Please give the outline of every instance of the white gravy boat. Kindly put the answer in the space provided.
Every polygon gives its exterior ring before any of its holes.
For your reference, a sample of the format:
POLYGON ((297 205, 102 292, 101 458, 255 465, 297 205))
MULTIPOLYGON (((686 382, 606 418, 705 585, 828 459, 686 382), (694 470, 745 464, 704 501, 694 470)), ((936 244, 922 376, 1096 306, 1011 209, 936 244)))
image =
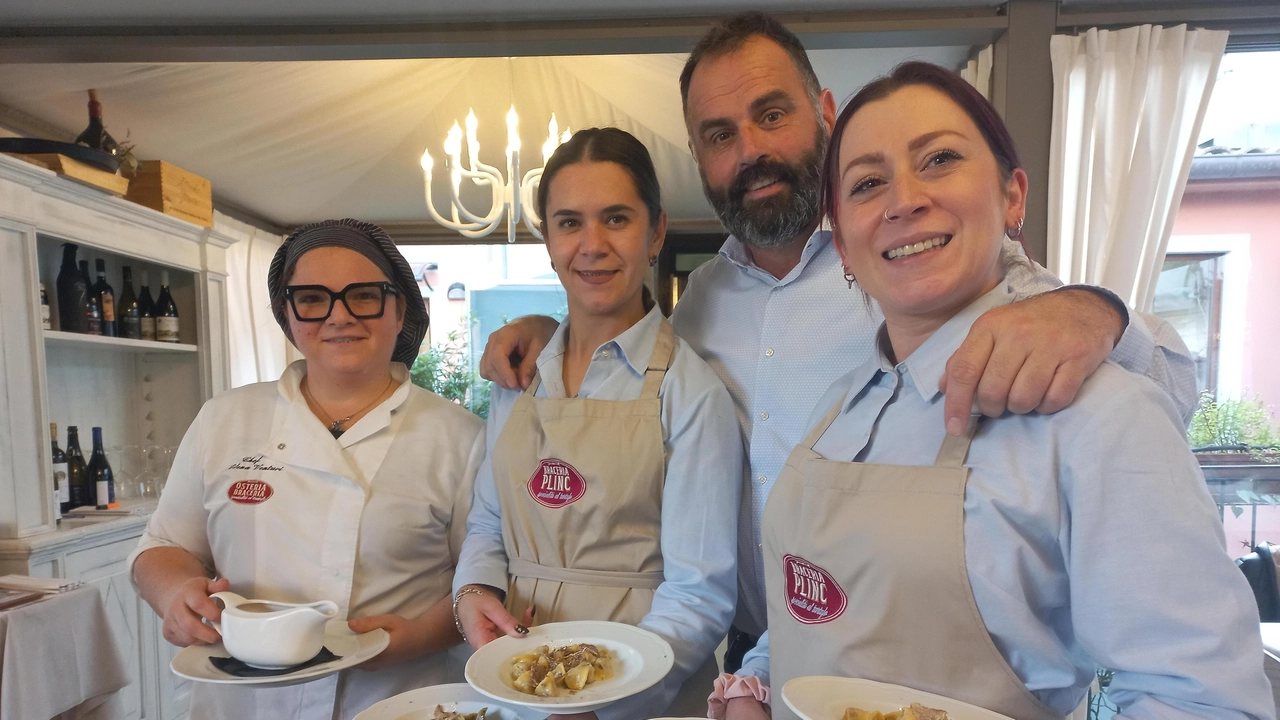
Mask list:
POLYGON ((221 634, 225 649, 234 657, 251 666, 266 669, 280 669, 306 662, 316 656, 323 646, 326 622, 338 615, 338 606, 334 602, 326 600, 309 603, 288 603, 266 600, 250 600, 232 592, 218 592, 210 596, 221 600, 225 604, 220 623, 210 623, 221 634))

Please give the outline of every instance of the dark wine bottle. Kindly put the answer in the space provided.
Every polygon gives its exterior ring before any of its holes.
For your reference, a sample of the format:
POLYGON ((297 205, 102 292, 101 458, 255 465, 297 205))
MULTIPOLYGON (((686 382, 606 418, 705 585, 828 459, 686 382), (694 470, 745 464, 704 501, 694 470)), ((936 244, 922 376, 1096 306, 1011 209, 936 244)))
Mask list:
POLYGON ((56 284, 59 319, 59 329, 66 332, 84 333, 88 331, 88 318, 90 314, 88 298, 88 285, 84 282, 76 261, 77 246, 66 242, 63 246, 63 260, 56 284))
POLYGON ((102 317, 100 301, 93 293, 88 271, 88 264, 87 260, 80 260, 79 265, 81 278, 87 290, 86 333, 97 335, 102 335, 101 319, 102 317))
POLYGON ((161 271, 161 290, 155 305, 156 339, 162 342, 179 343, 179 324, 178 309, 170 294, 168 271, 161 271))
POLYGON ((136 339, 142 339, 141 320, 138 300, 134 292, 132 282, 132 271, 130 266, 122 266, 122 289, 116 309, 117 321, 117 327, 121 337, 136 339))
POLYGON ((47 330, 52 329, 51 318, 51 311, 48 299, 48 294, 42 281, 39 285, 40 299, 40 306, 42 325, 42 329, 47 330))
POLYGON ((91 289, 92 294, 97 298, 102 316, 102 335, 114 337, 117 335, 114 288, 107 281, 106 276, 105 261, 98 258, 95 262, 97 277, 97 281, 91 289))
POLYGON ((73 508, 94 504, 94 492, 90 484, 87 467, 79 445, 78 430, 77 426, 68 426, 66 459, 67 463, 67 474, 70 500, 69 504, 73 508))
POLYGON ((52 458, 54 501, 56 519, 60 521, 63 514, 69 510, 68 465, 67 458, 58 445, 57 436, 57 425, 51 422, 50 426, 52 458))
POLYGON ((76 139, 76 144, 84 145, 91 148, 107 152, 114 156, 119 157, 122 153, 119 145, 106 130, 103 121, 102 105, 98 100, 96 90, 88 90, 89 100, 88 104, 89 122, 88 126, 76 139))
POLYGON ((104 450, 101 427, 92 427, 93 450, 88 466, 88 472, 89 480, 94 491, 95 504, 97 509, 106 509, 115 502, 115 494, 113 474, 104 450))
POLYGON ((146 340, 156 340, 155 305, 149 288, 147 271, 143 269, 141 291, 138 301, 141 337, 146 340))

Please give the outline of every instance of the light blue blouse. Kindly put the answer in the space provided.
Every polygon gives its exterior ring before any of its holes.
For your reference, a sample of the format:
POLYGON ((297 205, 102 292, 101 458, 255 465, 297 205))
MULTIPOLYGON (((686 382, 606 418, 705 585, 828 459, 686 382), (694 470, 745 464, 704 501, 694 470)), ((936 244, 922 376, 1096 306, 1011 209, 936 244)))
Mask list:
MULTIPOLYGON (((731 397, 713 371, 678 337, 672 359, 661 387, 662 421, 667 459, 662 504, 661 546, 665 581, 657 588, 650 611, 638 625, 665 638, 675 651, 675 666, 665 680, 647 691, 597 712, 601 720, 648 717, 672 701, 681 685, 714 650, 730 626, 736 602, 737 511, 742 489, 743 447, 731 397)), ((507 588, 507 560, 502 539, 501 512, 491 466, 494 445, 520 393, 494 387, 488 425, 488 455, 477 476, 473 503, 454 581, 454 592, 469 583, 507 588)), ((639 397, 662 317, 656 306, 638 323, 596 350, 577 395, 602 400, 633 400, 639 397)), ((536 362, 542 379, 536 397, 565 398, 562 374, 568 320, 562 324, 536 362)))
MULTIPOLYGON (((966 565, 979 612, 998 649, 1031 691, 1047 706, 1067 714, 1082 701, 1098 665, 1115 670, 1109 696, 1129 718, 1274 718, 1275 707, 1263 668, 1257 608, 1248 584, 1227 555, 1221 521, 1184 435, 1182 419, 1169 397, 1150 380, 1106 362, 1084 385, 1072 406, 1054 415, 1011 415, 983 421, 965 463, 971 470, 965 497, 966 565)), ((843 410, 813 448, 826 459, 907 465, 931 465, 943 438, 943 395, 935 390, 948 360, 981 312, 1014 301, 1014 291, 1003 283, 956 315, 904 361, 894 366, 882 351, 832 385, 809 419, 810 429, 838 402, 843 410)), ((746 659, 741 674, 768 677, 768 635, 746 659)))

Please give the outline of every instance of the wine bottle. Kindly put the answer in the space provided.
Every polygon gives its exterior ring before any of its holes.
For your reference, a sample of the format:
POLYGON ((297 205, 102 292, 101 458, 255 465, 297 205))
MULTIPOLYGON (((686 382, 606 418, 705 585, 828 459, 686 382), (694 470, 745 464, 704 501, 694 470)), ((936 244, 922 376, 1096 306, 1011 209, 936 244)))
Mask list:
POLYGON ((97 280, 91 291, 98 300, 102 316, 102 335, 116 337, 117 331, 114 289, 107 281, 106 276, 105 261, 98 258, 95 262, 97 276, 97 280))
POLYGON ((79 265, 81 278, 86 288, 87 298, 86 327, 85 332, 96 335, 102 335, 101 320, 101 308, 99 300, 93 293, 88 271, 88 264, 87 260, 80 260, 79 265))
POLYGON ((56 290, 59 308, 59 329, 66 332, 84 333, 88 331, 88 318, 90 314, 88 298, 88 286, 84 282, 76 262, 77 246, 66 242, 63 246, 63 258, 61 268, 56 281, 56 290))
POLYGON ((47 330, 52 329, 51 320, 51 312, 46 289, 42 281, 39 283, 40 301, 40 308, 42 325, 42 329, 47 330))
POLYGON ((57 438, 57 423, 50 423, 54 495, 55 517, 59 522, 63 514, 69 510, 68 465, 67 458, 58 445, 57 438))
POLYGON ((155 305, 156 339, 162 342, 179 343, 179 324, 178 309, 170 294, 168 271, 161 271, 161 290, 155 305))
POLYGON ((76 139, 75 143, 106 152, 118 157, 122 154, 118 144, 105 129, 102 116, 102 105, 98 100, 96 90, 88 90, 89 100, 88 105, 89 125, 76 139))
POLYGON ((132 271, 130 266, 122 266, 122 291, 116 308, 117 326, 121 337, 136 339, 142 339, 140 310, 138 300, 134 292, 132 282, 132 271))
POLYGON ((94 491, 95 504, 97 509, 106 509, 115 502, 115 493, 113 475, 104 450, 101 427, 92 427, 93 450, 88 467, 89 480, 94 491))
POLYGON ((143 269, 141 291, 138 301, 139 316, 142 340, 156 340, 155 304, 149 288, 147 271, 143 269))
POLYGON ((66 459, 69 494, 69 503, 72 508, 93 504, 94 492, 89 483, 89 478, 86 464, 79 445, 78 430, 77 426, 68 426, 66 459))

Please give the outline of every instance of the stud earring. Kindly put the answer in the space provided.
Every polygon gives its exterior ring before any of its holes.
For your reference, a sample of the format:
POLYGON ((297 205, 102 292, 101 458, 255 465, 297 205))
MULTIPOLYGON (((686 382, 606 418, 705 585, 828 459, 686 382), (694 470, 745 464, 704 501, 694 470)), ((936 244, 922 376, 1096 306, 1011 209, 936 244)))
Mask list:
POLYGON ((655 266, 658 260, 657 256, 653 256, 649 258, 649 266, 651 267, 655 266))
POLYGON ((849 289, 852 289, 853 284, 857 281, 853 273, 848 270, 847 268, 843 268, 844 278, 848 284, 849 289))

